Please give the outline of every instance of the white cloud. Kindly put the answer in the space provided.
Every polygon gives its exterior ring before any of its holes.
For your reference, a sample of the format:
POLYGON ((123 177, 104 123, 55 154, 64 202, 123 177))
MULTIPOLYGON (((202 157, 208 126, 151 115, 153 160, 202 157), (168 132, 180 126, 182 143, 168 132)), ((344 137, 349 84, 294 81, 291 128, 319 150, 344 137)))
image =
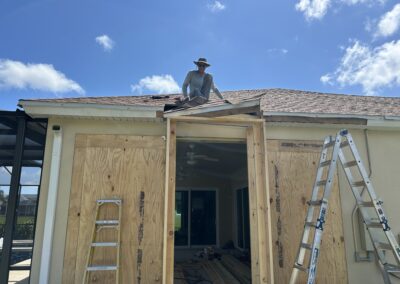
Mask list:
POLYGON ((107 35, 103 34, 105 35, 97 36, 95 39, 98 44, 102 46, 105 51, 111 51, 113 48, 115 44, 113 40, 107 35))
POLYGON ((209 9, 213 12, 219 12, 226 9, 226 6, 219 1, 214 1, 214 2, 207 5, 208 9, 209 9))
POLYGON ((370 5, 377 4, 383 4, 388 0, 299 0, 295 7, 299 11, 303 13, 306 19, 310 21, 316 19, 322 19, 326 14, 329 8, 334 5, 347 4, 347 5, 366 4, 370 5))
POLYGON ((325 15, 332 1, 328 0, 300 0, 296 5, 295 7, 297 11, 303 12, 307 20, 320 19, 322 19, 325 15))
POLYGON ((354 42, 353 45, 346 48, 345 53, 341 60, 339 67, 332 73, 325 74, 320 79, 322 83, 338 84, 342 86, 362 85, 365 95, 373 95, 378 93, 380 89, 385 87, 400 86, 400 40, 386 43, 373 49, 357 41, 354 42))
POLYGON ((367 4, 371 5, 376 4, 383 4, 388 0, 340 0, 340 2, 342 2, 348 5, 363 4, 367 4))
POLYGON ((375 37, 385 37, 393 35, 400 27, 400 4, 396 4, 391 11, 388 12, 383 15, 380 19, 377 25, 377 29, 375 35, 375 37))
POLYGON ((56 93, 75 92, 82 94, 86 93, 79 84, 69 79, 62 73, 54 69, 53 65, 47 64, 35 64, 29 63, 25 64, 21 62, 5 59, 0 59, 0 89, 2 88, 31 89, 56 93))
POLYGON ((267 52, 270 54, 280 54, 285 55, 289 52, 288 49, 284 48, 269 48, 271 49, 267 49, 267 52))
POLYGON ((167 94, 176 93, 180 92, 180 89, 177 83, 171 75, 154 75, 152 76, 148 76, 144 78, 141 79, 137 84, 133 85, 131 85, 131 88, 132 92, 137 92, 140 94, 142 93, 144 89, 146 89, 150 91, 156 92, 159 94, 167 94))
POLYGON ((330 74, 326 74, 320 77, 320 81, 325 84, 332 84, 332 76, 330 74))

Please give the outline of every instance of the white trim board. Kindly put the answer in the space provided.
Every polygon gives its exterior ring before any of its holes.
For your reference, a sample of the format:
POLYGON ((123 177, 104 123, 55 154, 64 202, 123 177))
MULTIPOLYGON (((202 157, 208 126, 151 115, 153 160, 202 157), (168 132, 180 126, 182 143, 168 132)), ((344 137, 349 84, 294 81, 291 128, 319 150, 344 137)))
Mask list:
POLYGON ((115 105, 93 104, 71 103, 54 103, 48 102, 26 101, 19 101, 19 105, 23 107, 26 113, 35 118, 46 118, 51 116, 92 117, 108 117, 131 118, 135 117, 148 118, 156 118, 158 113, 163 112, 164 106, 156 106, 115 105))

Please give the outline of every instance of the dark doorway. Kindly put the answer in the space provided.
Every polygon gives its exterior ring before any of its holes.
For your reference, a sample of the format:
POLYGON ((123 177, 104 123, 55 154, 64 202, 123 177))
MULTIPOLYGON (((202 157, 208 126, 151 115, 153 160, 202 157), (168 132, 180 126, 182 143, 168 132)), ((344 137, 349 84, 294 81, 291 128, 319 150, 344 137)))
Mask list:
POLYGON ((251 277, 249 210, 248 178, 247 165, 247 147, 245 141, 181 141, 177 140, 176 170, 175 215, 175 283, 213 283, 218 278, 224 279, 222 283, 250 283, 251 277), (241 271, 242 275, 237 275, 237 271, 241 271))

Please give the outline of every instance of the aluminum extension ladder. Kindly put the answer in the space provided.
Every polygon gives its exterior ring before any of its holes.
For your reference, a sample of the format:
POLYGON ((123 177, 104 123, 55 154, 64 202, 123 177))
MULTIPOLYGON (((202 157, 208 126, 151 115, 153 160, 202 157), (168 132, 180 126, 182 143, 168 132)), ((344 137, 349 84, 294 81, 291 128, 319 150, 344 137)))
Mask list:
POLYGON ((120 246, 121 234, 120 226, 121 228, 122 206, 122 199, 103 199, 96 201, 96 206, 95 221, 93 225, 92 236, 86 263, 83 280, 83 284, 89 283, 89 276, 90 272, 101 271, 115 271, 115 283, 118 284, 119 282, 120 255, 120 246), (116 261, 115 265, 94 265, 92 264, 94 252, 95 248, 104 248, 106 247, 114 247, 116 250, 116 261), (118 208, 118 219, 98 220, 101 208, 101 207, 106 204, 116 205, 118 208), (117 240, 114 242, 96 242, 96 237, 98 232, 103 229, 115 229, 117 232, 117 240))
POLYGON ((338 157, 343 167, 345 174, 349 183, 364 222, 366 226, 382 271, 384 282, 387 284, 391 283, 389 274, 394 273, 400 273, 400 247, 389 225, 382 206, 382 201, 377 198, 370 180, 361 159, 351 134, 346 130, 341 130, 335 137, 329 136, 325 138, 321 154, 311 198, 308 202, 308 209, 305 221, 304 229, 289 284, 295 284, 300 271, 307 273, 307 284, 311 284, 315 283, 318 258, 320 254, 320 247, 328 206, 328 201, 331 191, 338 157), (392 252, 394 258, 397 263, 395 265, 387 263, 385 252, 392 252), (381 234, 382 229, 388 242, 381 242, 378 234, 381 234), (356 169, 361 177, 361 181, 356 181, 353 174, 356 169), (318 219, 314 221, 314 208, 319 207, 318 219), (309 243, 310 230, 314 230, 314 234, 313 243, 309 243), (309 258, 308 266, 305 266, 306 251, 309 251, 309 258), (368 192, 366 201, 362 194, 365 188, 368 192), (345 158, 346 154, 352 156, 349 160, 345 158), (372 210, 374 218, 369 217, 372 210), (349 146, 349 150, 344 149, 349 146))

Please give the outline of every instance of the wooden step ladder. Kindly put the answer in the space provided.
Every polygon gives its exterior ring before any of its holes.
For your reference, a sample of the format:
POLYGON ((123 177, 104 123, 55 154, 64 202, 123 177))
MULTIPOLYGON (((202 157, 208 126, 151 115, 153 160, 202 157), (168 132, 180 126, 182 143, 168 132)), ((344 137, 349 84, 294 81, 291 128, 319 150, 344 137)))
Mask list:
POLYGON ((83 280, 83 284, 89 283, 89 278, 90 272, 103 271, 115 271, 115 283, 119 284, 120 252, 121 228, 122 206, 122 199, 102 199, 96 201, 95 221, 93 225, 91 243, 89 247, 89 251, 87 257, 86 265, 83 280), (96 265, 92 264, 94 252, 95 249, 107 248, 108 247, 112 247, 116 249, 116 260, 115 264, 111 265, 96 265), (99 220, 99 217, 102 206, 106 204, 110 204, 118 206, 118 219, 99 220), (113 229, 117 231, 117 240, 114 242, 96 242, 97 237, 97 233, 103 229, 113 229))
POLYGON ((351 134, 346 130, 341 130, 335 137, 329 136, 325 138, 321 153, 320 159, 312 194, 311 200, 307 202, 308 208, 302 237, 290 280, 290 284, 295 284, 300 272, 307 272, 307 284, 311 284, 315 283, 318 259, 320 252, 320 246, 322 238, 328 206, 328 202, 331 192, 337 161, 340 160, 351 189, 373 245, 375 253, 381 268, 385 284, 390 284, 390 274, 396 273, 400 273, 400 247, 390 227, 382 206, 383 202, 377 198, 371 182, 368 176, 351 134), (385 252, 391 252, 397 264, 389 264, 385 252), (386 238, 387 242, 381 242, 379 235, 383 231, 386 238), (305 264, 306 251, 310 252, 309 260, 307 267, 305 264), (361 176, 361 180, 355 180, 354 175, 354 169, 361 176), (314 235, 312 243, 309 242, 310 231, 314 229, 314 235), (314 221, 314 210, 319 207, 319 212, 318 217, 314 221), (362 196, 365 189, 368 194, 367 196, 362 196), (373 210, 374 217, 370 217, 373 210), (351 158, 346 158, 346 153, 351 158), (345 151, 346 146, 350 148, 345 151), (322 198, 318 197, 322 194, 322 198), (325 176, 326 169, 328 169, 325 176))

